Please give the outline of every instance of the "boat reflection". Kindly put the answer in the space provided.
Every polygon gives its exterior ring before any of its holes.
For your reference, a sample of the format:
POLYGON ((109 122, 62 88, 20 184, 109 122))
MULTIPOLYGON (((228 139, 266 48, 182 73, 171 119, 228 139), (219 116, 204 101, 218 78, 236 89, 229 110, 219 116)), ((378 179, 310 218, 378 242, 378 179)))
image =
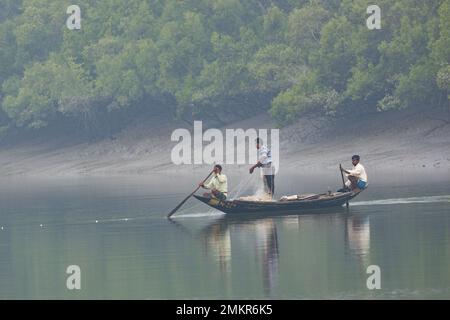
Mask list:
POLYGON ((251 252, 245 252, 244 255, 253 256, 259 265, 262 275, 262 281, 265 295, 269 297, 271 296, 278 283, 279 261, 279 247, 276 223, 273 219, 269 218, 253 220, 241 221, 224 218, 203 229, 203 236, 206 252, 213 253, 219 264, 221 271, 230 272, 231 252, 233 245, 242 248, 252 248, 251 252))
POLYGON ((257 222, 255 225, 256 233, 256 243, 259 244, 259 250, 257 251, 260 255, 261 259, 264 289, 266 296, 271 296, 278 283, 279 267, 279 248, 276 224, 271 218, 257 222))
POLYGON ((368 264, 370 255, 370 219, 368 215, 350 214, 346 216, 345 225, 345 241, 348 248, 351 254, 358 258, 364 265, 368 264))
MULTIPOLYGON (((280 260, 281 255, 280 248, 282 244, 286 248, 299 247, 293 242, 281 244, 280 239, 303 239, 302 232, 309 237, 311 230, 319 226, 318 230, 322 230, 324 235, 333 234, 333 238, 325 236, 323 240, 327 242, 322 247, 328 250, 336 250, 336 244, 343 247, 343 251, 348 253, 364 266, 368 265, 370 253, 370 223, 369 216, 356 213, 350 213, 345 209, 325 212, 294 216, 260 217, 251 216, 231 217, 224 216, 208 223, 194 233, 196 238, 201 241, 204 254, 211 257, 217 262, 222 278, 227 286, 231 286, 231 272, 237 273, 241 269, 238 263, 234 265, 236 270, 232 270, 232 261, 233 257, 238 261, 242 261, 243 255, 249 264, 255 263, 254 272, 259 274, 263 288, 264 296, 268 298, 280 295, 276 290, 279 286, 280 260)), ((311 251, 305 251, 299 254, 307 258, 311 251)), ((289 253, 285 253, 284 259, 289 259, 289 253)), ((311 249, 318 243, 310 243, 311 249)), ((301 248, 305 249, 305 243, 302 244, 301 248)))
POLYGON ((213 256, 218 262, 221 272, 228 274, 231 272, 231 240, 230 229, 227 224, 221 223, 215 223, 203 230, 202 235, 203 242, 204 246, 204 253, 208 256, 211 252, 213 256))

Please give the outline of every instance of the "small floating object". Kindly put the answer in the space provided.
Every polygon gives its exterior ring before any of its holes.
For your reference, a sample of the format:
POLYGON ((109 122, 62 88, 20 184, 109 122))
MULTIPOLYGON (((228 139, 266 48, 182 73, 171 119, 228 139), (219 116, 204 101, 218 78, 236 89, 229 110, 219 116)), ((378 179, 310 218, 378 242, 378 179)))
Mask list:
POLYGON ((95 223, 98 223, 98 220, 95 220, 95 223))
POLYGON ((40 224, 40 227, 43 227, 43 224, 40 224))
POLYGON ((4 228, 5 227, 1 226, 1 230, 4 230, 4 228))

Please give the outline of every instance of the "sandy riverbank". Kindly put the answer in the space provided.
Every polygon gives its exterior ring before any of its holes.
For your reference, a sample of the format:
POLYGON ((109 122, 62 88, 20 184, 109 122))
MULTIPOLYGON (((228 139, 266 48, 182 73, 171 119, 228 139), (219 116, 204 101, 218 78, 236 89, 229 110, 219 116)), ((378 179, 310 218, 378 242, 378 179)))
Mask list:
MULTIPOLYGON (((417 172, 450 179, 450 112, 445 110, 432 112, 426 114, 410 111, 378 113, 336 120, 313 118, 302 118, 294 124, 280 130, 280 162, 282 170, 299 170, 307 173, 311 173, 334 169, 338 163, 349 164, 349 157, 356 152, 362 156, 364 164, 373 172, 417 172)), ((190 128, 186 122, 174 122, 162 116, 137 122, 111 138, 94 143, 74 143, 39 139, 23 142, 13 146, 2 147, 0 151, 0 176, 62 176, 124 176, 178 173, 188 174, 194 170, 201 169, 201 166, 185 165, 175 166, 171 160, 171 150, 177 143, 171 141, 171 134, 175 128, 190 128)), ((274 128, 275 125, 268 116, 262 115, 256 117, 227 125, 226 128, 274 128)), ((242 166, 228 166, 229 171, 242 170, 242 166)))

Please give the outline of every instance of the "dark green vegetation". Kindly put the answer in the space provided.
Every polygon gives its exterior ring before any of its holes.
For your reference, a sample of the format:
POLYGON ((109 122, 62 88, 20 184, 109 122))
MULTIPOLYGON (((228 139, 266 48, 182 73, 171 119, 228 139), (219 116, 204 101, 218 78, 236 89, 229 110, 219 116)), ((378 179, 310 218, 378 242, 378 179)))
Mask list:
POLYGON ((76 123, 89 130, 100 128, 106 123, 122 123, 149 113, 165 111, 176 117, 190 119, 194 116, 211 117, 217 112, 219 118, 234 113, 242 117, 269 111, 281 126, 307 112, 332 115, 358 111, 363 112, 414 107, 426 109, 447 106, 450 92, 450 0, 376 0, 381 9, 381 30, 368 30, 366 8, 374 1, 358 0, 132 0, 85 0, 81 1, 41 0, 0 0, 0 63, 1 105, 0 124, 2 132, 40 129, 68 122, 76 123), (67 18, 66 9, 73 3, 81 7, 82 30, 68 30, 65 24, 67 18))

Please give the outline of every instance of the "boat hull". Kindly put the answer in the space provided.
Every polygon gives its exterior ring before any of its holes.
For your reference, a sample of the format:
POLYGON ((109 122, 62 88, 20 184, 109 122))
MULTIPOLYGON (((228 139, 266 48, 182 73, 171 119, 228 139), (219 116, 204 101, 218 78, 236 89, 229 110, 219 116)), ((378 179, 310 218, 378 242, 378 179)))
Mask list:
POLYGON ((325 194, 317 199, 303 200, 279 201, 255 201, 233 200, 228 200, 222 201, 217 199, 194 195, 195 198, 208 205, 227 214, 244 214, 251 213, 280 214, 294 214, 312 210, 336 207, 340 207, 360 193, 361 192, 344 192, 329 197, 325 194))

